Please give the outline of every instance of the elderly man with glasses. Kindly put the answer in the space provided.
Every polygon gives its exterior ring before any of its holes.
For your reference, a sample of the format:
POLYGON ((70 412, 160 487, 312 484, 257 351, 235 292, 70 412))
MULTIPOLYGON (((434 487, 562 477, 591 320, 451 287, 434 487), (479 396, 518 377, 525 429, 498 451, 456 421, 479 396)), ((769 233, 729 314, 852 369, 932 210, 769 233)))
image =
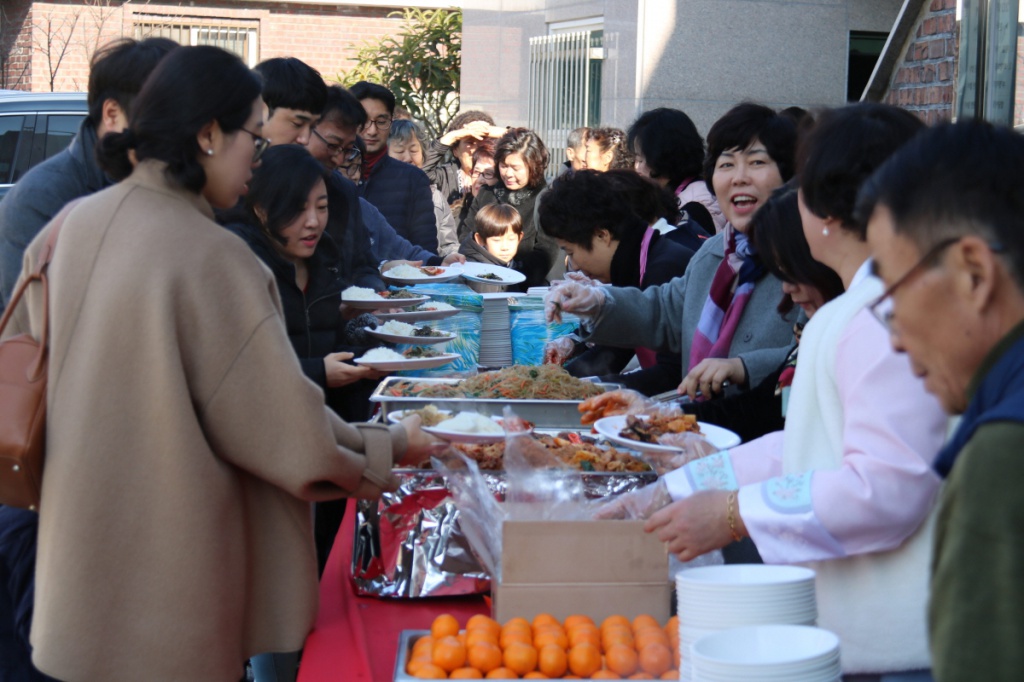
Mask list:
POLYGON ((1010 130, 975 120, 930 129, 896 154, 861 191, 858 211, 869 219, 868 238, 875 259, 874 268, 888 288, 871 308, 889 330, 894 348, 909 355, 914 370, 949 413, 962 415, 958 427, 935 461, 936 472, 946 479, 936 526, 929 609, 929 629, 934 675, 938 682, 1021 679, 1024 670, 1024 418, 1024 224, 1024 138, 1010 130))
POLYGON ((368 117, 360 132, 367 150, 362 159, 362 181, 359 187, 359 194, 378 209, 397 232, 411 242, 434 254, 438 252, 438 238, 429 179, 423 171, 411 165, 389 157, 387 143, 396 104, 394 95, 384 86, 360 80, 349 90, 360 102, 368 117))

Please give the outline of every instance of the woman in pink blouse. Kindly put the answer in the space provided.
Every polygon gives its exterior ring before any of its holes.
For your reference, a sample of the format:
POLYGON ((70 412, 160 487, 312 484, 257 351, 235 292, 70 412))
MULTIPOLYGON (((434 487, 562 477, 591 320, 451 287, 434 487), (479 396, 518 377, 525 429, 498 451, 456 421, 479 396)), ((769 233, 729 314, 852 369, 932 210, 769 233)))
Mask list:
POLYGON ((804 330, 784 430, 692 463, 665 478, 674 502, 651 516, 646 525, 684 562, 744 536, 751 537, 766 563, 808 563, 817 570, 818 624, 840 635, 844 673, 868 674, 864 679, 927 679, 929 661, 925 631, 925 610, 932 512, 940 482, 930 466, 944 439, 946 422, 940 407, 912 372, 907 357, 893 353, 885 329, 871 314, 870 304, 882 294, 881 282, 871 275, 864 230, 851 214, 858 186, 890 153, 924 127, 910 113, 884 105, 860 104, 825 113, 806 143, 802 161, 800 203, 803 226, 813 257, 836 270, 848 291, 819 310, 804 330))

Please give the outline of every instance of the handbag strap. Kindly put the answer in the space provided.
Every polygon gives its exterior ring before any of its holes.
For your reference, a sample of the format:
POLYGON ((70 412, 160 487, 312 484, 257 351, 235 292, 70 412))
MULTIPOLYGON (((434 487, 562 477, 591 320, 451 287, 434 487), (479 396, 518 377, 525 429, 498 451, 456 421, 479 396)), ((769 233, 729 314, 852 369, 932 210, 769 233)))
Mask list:
POLYGON ((37 257, 36 264, 32 271, 23 278, 13 293, 0 321, 0 334, 1 336, 22 297, 30 284, 35 281, 40 281, 43 288, 43 311, 42 324, 39 342, 39 350, 29 370, 28 378, 31 382, 37 380, 44 370, 46 355, 48 346, 49 324, 49 299, 47 269, 54 255, 57 239, 66 217, 80 200, 76 200, 67 204, 50 223, 46 239, 37 257))

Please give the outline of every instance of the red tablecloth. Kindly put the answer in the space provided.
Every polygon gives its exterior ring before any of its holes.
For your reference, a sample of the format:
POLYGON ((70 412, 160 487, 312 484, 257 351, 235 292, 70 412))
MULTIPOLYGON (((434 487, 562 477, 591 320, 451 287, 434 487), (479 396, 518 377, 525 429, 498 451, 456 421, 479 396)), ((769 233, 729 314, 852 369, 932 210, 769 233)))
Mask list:
POLYGON ((359 597, 354 594, 350 580, 351 552, 354 534, 354 505, 351 501, 320 583, 320 610, 314 629, 307 638, 297 682, 320 682, 346 680, 357 682, 385 682, 393 679, 399 636, 403 629, 429 629, 431 622, 440 613, 451 613, 463 624, 471 615, 490 612, 481 596, 407 600, 387 600, 359 597))

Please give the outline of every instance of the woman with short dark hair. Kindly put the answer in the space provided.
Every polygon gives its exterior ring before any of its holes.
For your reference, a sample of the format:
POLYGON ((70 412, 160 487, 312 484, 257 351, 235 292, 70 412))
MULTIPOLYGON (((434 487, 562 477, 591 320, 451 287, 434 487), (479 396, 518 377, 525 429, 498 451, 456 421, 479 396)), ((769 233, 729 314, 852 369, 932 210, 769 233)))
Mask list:
MULTIPOLYGON (((665 207, 660 201, 661 190, 629 170, 613 170, 601 173, 590 169, 559 175, 541 199, 539 214, 542 228, 564 251, 575 269, 594 280, 620 287, 646 288, 662 284, 683 275, 693 253, 659 234, 655 224, 664 221, 665 207)), ((545 347, 545 362, 566 363, 567 372, 575 376, 601 376, 603 380, 619 383, 649 395, 675 388, 682 371, 679 353, 658 352, 645 348, 590 347, 571 336, 554 340, 545 347), (641 371, 620 374, 635 353, 639 360, 641 371)), ((668 210, 676 210, 670 199, 668 210)))
POLYGON ((708 184, 710 177, 702 175, 705 155, 704 141, 690 117, 678 109, 658 108, 643 113, 628 129, 628 146, 635 154, 635 169, 637 173, 674 193, 681 209, 710 236, 724 229, 725 218, 708 184))
MULTIPOLYGON (((234 55, 215 47, 178 47, 159 63, 135 100, 125 132, 103 138, 100 162, 120 183, 81 200, 66 213, 49 270, 49 369, 46 467, 40 509, 34 621, 32 627, 33 661, 43 673, 60 680, 217 680, 237 682, 252 654, 300 649, 315 620, 318 589, 309 502, 351 495, 373 497, 389 486, 395 461, 419 462, 428 453, 416 422, 394 428, 347 424, 326 410, 321 392, 302 373, 286 335, 274 279, 237 237, 213 222, 213 208, 232 208, 245 191, 264 148, 259 77, 234 55)), ((25 313, 7 331, 38 336, 45 303, 32 284, 25 313)), ((55 226, 52 222, 30 246, 25 261, 33 264, 55 226)))
POLYGON ((549 159, 549 154, 543 142, 534 131, 523 128, 513 128, 506 132, 497 143, 494 158, 498 169, 499 183, 491 187, 483 186, 474 200, 465 221, 460 227, 459 239, 463 240, 475 231, 475 214, 481 207, 495 203, 507 203, 516 208, 523 220, 523 238, 516 256, 527 278, 525 286, 543 285, 549 280, 549 272, 552 276, 561 272, 555 263, 558 253, 558 248, 554 241, 538 229, 535 218, 537 199, 546 187, 545 173, 549 159))
POLYGON ((713 187, 729 222, 724 231, 708 239, 692 258, 684 276, 641 292, 631 288, 590 286, 572 281, 549 291, 546 303, 550 317, 557 320, 563 311, 594 319, 589 342, 626 347, 643 347, 680 354, 693 395, 698 389, 707 397, 720 394, 728 378, 730 394, 758 384, 783 361, 790 346, 792 321, 779 317, 773 309, 781 296, 781 282, 765 270, 747 235, 754 213, 768 200, 772 192, 791 177, 795 130, 792 123, 765 106, 741 103, 716 122, 709 133, 710 153, 718 154, 709 162, 713 187))

